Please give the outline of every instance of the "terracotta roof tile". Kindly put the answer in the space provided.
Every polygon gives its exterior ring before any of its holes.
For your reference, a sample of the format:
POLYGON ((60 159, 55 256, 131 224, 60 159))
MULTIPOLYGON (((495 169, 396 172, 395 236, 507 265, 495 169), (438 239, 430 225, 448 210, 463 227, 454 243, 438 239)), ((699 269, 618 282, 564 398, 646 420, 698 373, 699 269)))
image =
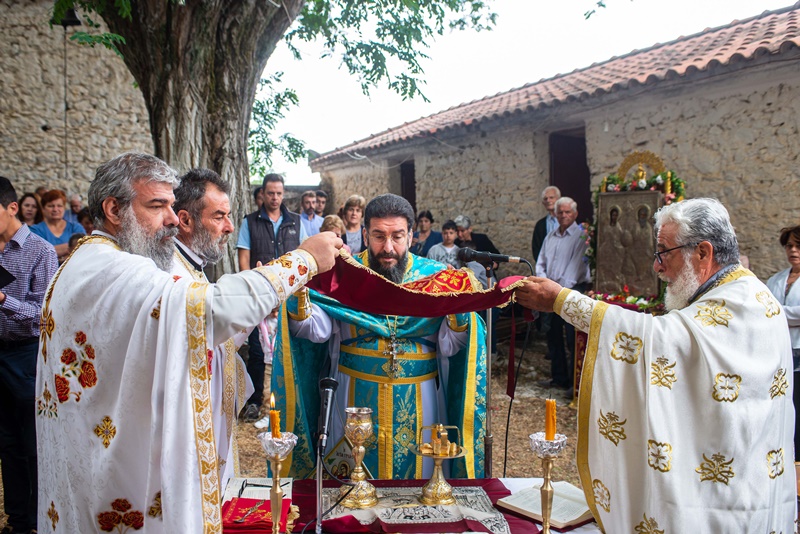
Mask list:
POLYGON ((315 167, 327 162, 340 159, 350 154, 372 150, 401 142, 433 135, 440 131, 468 126, 483 121, 576 100, 586 99, 627 88, 637 84, 644 85, 691 75, 695 73, 768 54, 780 54, 800 46, 800 33, 797 28, 800 17, 800 1, 793 6, 772 11, 741 21, 734 21, 728 25, 703 31, 699 33, 630 53, 547 79, 450 108, 441 112, 392 128, 322 155, 312 161, 315 167))

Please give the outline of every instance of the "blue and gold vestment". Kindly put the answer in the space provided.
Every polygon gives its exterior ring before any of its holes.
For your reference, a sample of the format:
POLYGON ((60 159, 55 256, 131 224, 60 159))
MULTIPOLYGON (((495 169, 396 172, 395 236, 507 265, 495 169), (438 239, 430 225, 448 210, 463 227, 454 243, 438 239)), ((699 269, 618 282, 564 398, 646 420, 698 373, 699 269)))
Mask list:
MULTIPOLYGON (((433 380, 442 391, 436 397, 445 404, 439 407, 439 413, 446 413, 447 421, 438 421, 437 415, 425 414, 425 424, 432 420, 459 427, 467 456, 452 462, 451 476, 459 478, 482 478, 484 474, 484 441, 486 414, 486 353, 485 324, 474 312, 457 316, 456 323, 465 327, 468 341, 466 347, 444 361, 437 351, 435 340, 444 318, 399 317, 369 314, 346 307, 333 299, 311 290, 311 301, 327 313, 331 319, 347 325, 338 351, 329 351, 328 343, 315 343, 290 335, 288 314, 297 311, 297 300, 294 296, 281 308, 271 383, 277 406, 286 419, 286 429, 298 435, 298 445, 284 465, 284 476, 307 477, 312 475, 315 464, 313 450, 320 402, 318 384, 323 363, 329 355, 338 360, 338 372, 349 377, 349 388, 339 388, 337 396, 346 396, 348 406, 367 406, 373 409, 373 436, 366 445, 365 467, 376 478, 401 479, 422 478, 422 460, 409 451, 409 445, 416 444, 419 428, 423 423, 422 383, 433 380), (390 368, 390 339, 394 332, 397 341, 396 372, 390 368)), ((410 254, 403 284, 433 275, 446 267, 440 263, 410 254)), ((353 259, 364 265, 368 262, 366 251, 353 259)))

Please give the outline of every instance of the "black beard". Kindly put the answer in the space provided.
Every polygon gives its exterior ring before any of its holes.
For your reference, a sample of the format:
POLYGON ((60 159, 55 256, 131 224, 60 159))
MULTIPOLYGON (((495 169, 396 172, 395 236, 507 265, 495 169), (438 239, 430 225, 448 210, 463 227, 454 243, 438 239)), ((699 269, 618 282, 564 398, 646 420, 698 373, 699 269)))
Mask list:
POLYGON ((408 261, 408 254, 407 252, 400 256, 393 253, 388 253, 382 252, 377 255, 373 255, 372 251, 368 249, 368 255, 369 267, 374 271, 396 284, 401 284, 404 277, 408 261), (382 258, 393 258, 397 261, 395 265, 390 267, 385 267, 378 261, 382 258))

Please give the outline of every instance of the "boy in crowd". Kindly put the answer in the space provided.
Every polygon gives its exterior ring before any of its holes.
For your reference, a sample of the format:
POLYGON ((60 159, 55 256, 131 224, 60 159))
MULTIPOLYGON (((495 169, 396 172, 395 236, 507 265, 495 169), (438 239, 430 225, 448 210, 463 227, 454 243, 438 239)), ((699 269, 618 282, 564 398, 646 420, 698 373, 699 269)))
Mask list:
POLYGON ((432 246, 428 253, 427 258, 447 264, 457 269, 461 267, 462 263, 456 257, 458 247, 454 244, 457 237, 457 227, 454 221, 448 220, 442 226, 442 242, 432 246))

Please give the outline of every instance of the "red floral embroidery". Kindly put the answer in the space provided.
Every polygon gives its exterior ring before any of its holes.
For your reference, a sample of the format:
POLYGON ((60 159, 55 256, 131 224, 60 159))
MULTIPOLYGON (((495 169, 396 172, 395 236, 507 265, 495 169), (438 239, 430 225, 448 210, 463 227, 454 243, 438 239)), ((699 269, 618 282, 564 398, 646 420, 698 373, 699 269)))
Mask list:
POLYGON ((94 348, 90 345, 86 345, 84 349, 86 356, 91 359, 95 359, 95 353, 94 348))
POLYGON ((117 525, 121 522, 122 518, 119 513, 110 511, 100 513, 97 517, 99 526, 102 531, 110 532, 114 530, 117 525))
POLYGON ((298 265, 298 269, 297 267, 298 272, 301 276, 305 275, 308 271, 308 269, 306 266, 302 265, 298 265))
POLYGON ((179 280, 180 280, 181 277, 177 275, 173 275, 173 281, 176 282, 179 280))
POLYGON ((78 380, 82 387, 87 388, 94 387, 97 382, 97 377, 95 369, 92 363, 86 360, 81 363, 81 373, 78 378, 78 380))
POLYGON ((108 532, 116 531, 123 533, 130 529, 137 530, 142 529, 144 525, 144 516, 142 512, 135 510, 131 510, 132 506, 130 502, 126 499, 116 499, 111 504, 112 510, 103 512, 97 515, 97 518, 100 530, 108 532))
POLYGON ((77 355, 74 350, 68 348, 63 351, 61 357, 61 362, 65 364, 65 365, 69 365, 73 363, 77 360, 77 355))
POLYGON ((127 499, 117 499, 112 502, 111 506, 113 510, 120 512, 126 512, 133 507, 127 499))
POLYGON ((84 332, 80 331, 76 333, 75 338, 75 342, 80 345, 82 345, 86 343, 86 335, 84 332))
POLYGON ((288 280, 288 284, 291 286, 293 286, 296 278, 294 274, 293 274, 289 276, 288 280))
POLYGON ((210 349, 208 350, 207 351, 208 369, 209 377, 212 373, 213 353, 214 352, 210 349))
POLYGON ((67 379, 60 375, 56 374, 55 377, 55 383, 56 391, 59 402, 63 403, 67 401, 69 397, 70 392, 69 383, 67 379))
POLYGON ((133 511, 125 514, 122 518, 122 523, 131 527, 137 530, 143 528, 144 517, 143 513, 138 511, 133 511))

